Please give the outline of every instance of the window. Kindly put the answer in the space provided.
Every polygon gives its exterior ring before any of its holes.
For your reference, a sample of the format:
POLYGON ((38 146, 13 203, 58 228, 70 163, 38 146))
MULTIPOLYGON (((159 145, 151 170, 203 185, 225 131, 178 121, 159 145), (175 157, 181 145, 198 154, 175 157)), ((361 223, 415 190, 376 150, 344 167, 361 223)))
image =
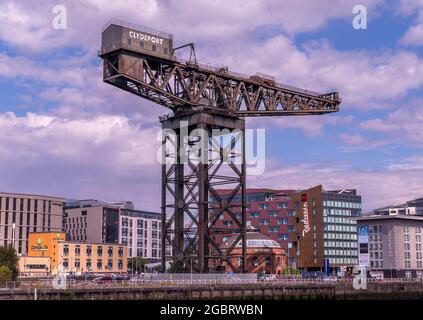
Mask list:
POLYGON ((283 209, 288 208, 288 202, 279 202, 278 205, 278 209, 283 209))
POLYGON ((76 268, 80 268, 80 259, 75 259, 75 265, 74 263, 75 267, 76 268))
POLYGON ((87 259, 86 262, 86 269, 90 270, 91 268, 91 263, 92 265, 91 260, 92 259, 87 259))
POLYGON ((277 226, 272 226, 268 228, 268 231, 272 233, 280 232, 279 231, 279 227, 277 226))
POLYGON ((118 269, 121 270, 123 269, 123 260, 119 259, 118 262, 118 269))
POLYGON ((233 225, 233 221, 229 220, 225 220, 224 222, 223 220, 223 226, 228 227, 233 225))
POLYGON ((108 262, 107 267, 109 270, 113 269, 113 260, 109 259, 108 262))
POLYGON ((288 219, 286 218, 282 218, 284 219, 278 219, 278 224, 288 224, 288 219))
POLYGON ((266 256, 265 259, 265 264, 268 266, 272 265, 272 258, 270 256, 266 256))
POLYGON ((92 254, 92 249, 91 245, 88 245, 86 248, 86 255, 89 256, 92 254))
POLYGON ((269 217, 278 217, 278 212, 276 211, 269 211, 268 214, 269 217))
POLYGON ((296 212, 295 210, 289 210, 288 212, 288 216, 295 216, 296 212))
POLYGON ((288 240, 288 234, 282 234, 278 236, 278 239, 281 240, 288 240))
POLYGON ((257 256, 253 256, 252 259, 252 266, 257 267, 259 264, 259 260, 257 256))
POLYGON ((102 261, 103 260, 99 259, 97 261, 97 269, 101 270, 102 268, 102 261))
MULTIPOLYGON (((123 257, 123 247, 119 247, 118 250, 118 255, 119 257, 123 257)), ((142 246, 142 243, 141 244, 142 246)))
POLYGON ((75 248, 75 255, 78 256, 80 255, 80 245, 76 245, 75 248))
POLYGON ((68 259, 64 259, 63 262, 63 268, 67 269, 68 267, 68 259))
POLYGON ((100 258, 102 255, 103 251, 103 247, 102 246, 98 246, 97 249, 97 254, 100 258))
POLYGON ((260 217, 260 213, 258 212, 250 212, 250 218, 256 218, 260 217))
POLYGON ((269 220, 267 219, 260 219, 259 222, 261 225, 268 225, 269 224, 269 220))
POLYGON ((268 204, 266 203, 263 203, 259 204, 259 209, 262 210, 267 210, 268 208, 268 204))
POLYGON ((69 245, 64 245, 63 252, 63 253, 66 257, 69 253, 69 245))

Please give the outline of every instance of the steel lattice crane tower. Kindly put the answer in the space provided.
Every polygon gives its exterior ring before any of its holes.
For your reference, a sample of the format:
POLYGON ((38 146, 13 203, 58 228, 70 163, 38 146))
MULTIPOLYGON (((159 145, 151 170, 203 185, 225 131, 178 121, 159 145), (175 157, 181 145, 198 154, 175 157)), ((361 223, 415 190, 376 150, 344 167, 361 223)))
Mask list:
POLYGON ((173 134, 162 134, 162 198, 161 249, 162 269, 165 270, 167 260, 172 260, 175 265, 186 270, 192 268, 199 272, 206 272, 225 263, 236 271, 232 258, 238 258, 241 263, 240 272, 246 272, 246 170, 245 147, 245 117, 269 116, 320 115, 339 111, 340 100, 338 92, 322 94, 276 83, 274 78, 261 74, 248 76, 232 72, 225 68, 217 68, 197 63, 193 44, 173 48, 173 35, 112 19, 103 29, 101 49, 98 54, 103 60, 103 81, 172 110, 172 115, 160 118, 163 130, 173 134), (231 245, 223 246, 217 243, 216 236, 235 235, 236 239, 231 245), (230 226, 217 227, 217 222, 222 213, 227 213, 234 223, 230 226), (185 61, 177 58, 177 51, 183 48, 190 49, 190 59, 185 61), (221 186, 232 191, 225 197, 220 196, 217 189, 221 186), (233 133, 229 142, 222 138, 225 129, 233 133), (212 134, 217 130, 221 132, 217 137, 212 134), (194 155, 202 156, 200 162, 194 155))

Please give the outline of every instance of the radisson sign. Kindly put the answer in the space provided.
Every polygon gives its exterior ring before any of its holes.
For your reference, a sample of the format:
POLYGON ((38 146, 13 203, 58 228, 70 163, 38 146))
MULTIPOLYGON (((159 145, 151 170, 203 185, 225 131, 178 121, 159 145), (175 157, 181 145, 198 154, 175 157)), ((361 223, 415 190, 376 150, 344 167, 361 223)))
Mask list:
POLYGON ((302 233, 303 238, 307 232, 308 233, 310 230, 309 215, 308 206, 308 202, 304 202, 303 207, 303 218, 301 221, 303 222, 304 226, 302 233))
POLYGON ((140 40, 144 41, 148 41, 153 43, 155 44, 162 45, 163 43, 163 39, 161 38, 146 34, 141 33, 134 31, 129 31, 129 37, 140 40))

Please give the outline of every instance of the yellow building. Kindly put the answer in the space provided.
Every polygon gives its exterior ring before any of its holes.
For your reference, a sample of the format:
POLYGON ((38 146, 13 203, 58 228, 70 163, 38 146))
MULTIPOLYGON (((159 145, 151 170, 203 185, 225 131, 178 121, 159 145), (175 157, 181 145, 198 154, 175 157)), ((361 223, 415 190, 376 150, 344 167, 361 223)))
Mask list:
POLYGON ((66 236, 64 232, 58 233, 46 233, 30 233, 28 245, 28 256, 21 257, 19 263, 19 270, 22 275, 43 275, 48 274, 55 275, 60 271, 80 274, 88 272, 97 273, 127 273, 127 247, 122 245, 115 244, 93 243, 86 243, 66 241, 66 236))
POLYGON ((19 259, 18 269, 19 267, 19 276, 47 276, 51 274, 51 257, 35 257, 21 256, 19 259))

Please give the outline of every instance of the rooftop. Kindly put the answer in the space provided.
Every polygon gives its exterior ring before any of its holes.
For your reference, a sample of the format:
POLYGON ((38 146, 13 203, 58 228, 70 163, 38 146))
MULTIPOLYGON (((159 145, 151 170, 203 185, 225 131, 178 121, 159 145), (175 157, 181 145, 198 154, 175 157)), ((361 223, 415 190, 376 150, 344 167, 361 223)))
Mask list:
POLYGON ((62 202, 65 202, 65 198, 58 197, 54 196, 43 195, 37 194, 30 194, 20 193, 4 192, 0 192, 0 196, 15 197, 19 197, 38 198, 46 198, 55 199, 62 202))
POLYGON ((115 208, 119 208, 119 205, 115 204, 112 204, 101 201, 94 199, 85 199, 81 200, 73 199, 67 199, 65 202, 65 209, 82 208, 95 207, 102 206, 115 208))
MULTIPOLYGON (((283 193, 285 194, 289 194, 295 192, 292 190, 281 190, 277 189, 259 188, 250 188, 246 189, 246 194, 266 193, 273 194, 279 194, 283 193)), ((218 189, 215 191, 217 191, 219 195, 228 195, 232 193, 233 191, 233 189, 218 189)), ((241 194, 241 191, 240 191, 236 194, 241 194)))
MULTIPOLYGON (((247 248, 281 248, 281 247, 278 242, 263 234, 256 231, 248 231, 246 234, 247 248)), ((228 241, 223 244, 222 247, 230 247, 236 239, 237 239, 238 235, 234 235, 229 238, 228 241)), ((237 245, 234 247, 240 247, 241 245, 241 241, 239 241, 237 245)))
POLYGON ((114 25, 124 27, 130 29, 136 30, 137 31, 144 32, 158 36, 164 37, 165 38, 172 39, 174 35, 162 31, 151 28, 145 26, 134 24, 117 19, 110 19, 104 26, 102 30, 103 33, 109 26, 114 25))
POLYGON ((423 221, 423 216, 417 215, 369 215, 371 216, 354 217, 349 219, 360 221, 383 220, 391 220, 395 219, 404 220, 408 220, 423 221))

